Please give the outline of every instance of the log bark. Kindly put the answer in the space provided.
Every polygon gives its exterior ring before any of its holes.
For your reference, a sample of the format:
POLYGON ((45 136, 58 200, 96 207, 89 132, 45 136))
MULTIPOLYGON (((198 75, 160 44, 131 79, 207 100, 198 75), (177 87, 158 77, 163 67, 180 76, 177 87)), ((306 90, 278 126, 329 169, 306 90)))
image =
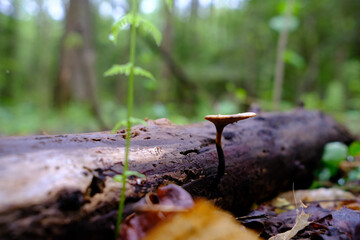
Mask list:
MULTIPOLYGON (((205 122, 183 126, 176 125, 165 119, 148 121, 148 126, 137 126, 133 128, 130 155, 130 169, 143 173, 147 176, 146 180, 132 178, 128 181, 126 193, 127 198, 126 211, 131 212, 132 203, 162 184, 175 183, 182 186, 194 196, 212 199, 218 205, 237 214, 245 213, 254 202, 260 202, 275 196, 280 192, 293 188, 306 188, 311 184, 313 171, 320 161, 324 145, 328 142, 335 141, 349 143, 355 139, 340 125, 328 116, 320 112, 313 112, 299 109, 288 113, 261 113, 256 117, 227 126, 224 130, 224 139, 223 146, 226 162, 225 175, 218 184, 214 184, 218 162, 215 144, 215 129, 211 122, 205 122)), ((0 239, 54 239, 59 238, 80 239, 101 239, 112 238, 121 184, 113 181, 112 176, 121 172, 124 153, 125 131, 114 134, 107 132, 50 136, 9 137, 0 139, 0 239)))

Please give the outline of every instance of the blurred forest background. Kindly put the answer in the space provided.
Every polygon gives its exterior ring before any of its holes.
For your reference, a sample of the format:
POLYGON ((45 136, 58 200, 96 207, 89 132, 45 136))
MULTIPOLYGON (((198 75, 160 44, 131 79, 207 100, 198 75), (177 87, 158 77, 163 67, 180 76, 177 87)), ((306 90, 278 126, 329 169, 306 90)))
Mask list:
MULTIPOLYGON (((135 86, 135 102, 134 117, 155 119, 165 117, 178 124, 202 121, 205 114, 246 112, 253 102, 266 111, 291 109, 303 102, 306 109, 320 109, 333 116, 356 133, 360 132, 360 0, 174 0, 172 10, 167 8, 164 0, 139 0, 139 10, 141 15, 150 21, 161 30, 163 38, 159 48, 147 33, 138 32, 136 64, 151 72, 158 81, 150 81, 137 76, 135 86), (275 79, 281 79, 283 73, 283 83, 275 84, 275 79)), ((49 134, 95 131, 112 128, 114 124, 126 116, 126 76, 104 77, 104 72, 114 64, 122 64, 128 62, 129 48, 129 31, 120 32, 118 44, 114 45, 109 39, 112 24, 129 10, 129 3, 125 0, 0 0, 0 135, 49 134)))

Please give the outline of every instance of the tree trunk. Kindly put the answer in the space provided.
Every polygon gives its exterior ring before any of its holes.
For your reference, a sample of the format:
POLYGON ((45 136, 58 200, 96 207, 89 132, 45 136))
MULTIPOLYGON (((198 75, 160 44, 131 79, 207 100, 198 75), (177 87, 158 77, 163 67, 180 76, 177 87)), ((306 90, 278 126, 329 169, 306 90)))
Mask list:
POLYGON ((95 71, 95 56, 91 40, 91 25, 89 0, 71 0, 67 9, 65 32, 62 42, 61 51, 60 70, 58 83, 55 90, 55 101, 58 106, 62 106, 72 99, 80 101, 89 102, 92 108, 94 114, 102 128, 106 128, 100 115, 96 91, 97 91, 97 87, 95 71))
MULTIPOLYGON (((353 138, 345 129, 321 112, 312 112, 299 109, 288 113, 261 113, 257 117, 227 126, 224 130, 224 139, 223 146, 226 163, 225 174, 218 185, 214 180, 216 176, 218 162, 215 144, 215 128, 210 122, 206 122, 184 126, 175 125, 164 119, 148 122, 148 126, 137 126, 133 128, 130 156, 130 169, 143 173, 147 176, 146 180, 132 178, 128 181, 126 193, 126 213, 132 212, 132 203, 162 184, 175 183, 182 186, 194 196, 199 196, 214 200, 216 204, 237 214, 246 212, 253 203, 263 201, 275 196, 282 191, 291 189, 294 183, 295 188, 305 188, 311 184, 314 170, 320 161, 324 145, 331 141, 351 142, 353 138)), ((103 239, 112 238, 121 185, 112 179, 113 174, 122 172, 125 140, 125 132, 121 131, 115 135, 106 132, 83 134, 48 136, 12 137, 0 139, 0 162, 2 166, 0 170, 0 239, 54 239, 58 238, 89 239, 103 239)))
POLYGON ((198 17, 199 1, 197 0, 191 0, 191 8, 190 12, 191 12, 190 18, 191 16, 191 21, 196 21, 197 15, 198 17))

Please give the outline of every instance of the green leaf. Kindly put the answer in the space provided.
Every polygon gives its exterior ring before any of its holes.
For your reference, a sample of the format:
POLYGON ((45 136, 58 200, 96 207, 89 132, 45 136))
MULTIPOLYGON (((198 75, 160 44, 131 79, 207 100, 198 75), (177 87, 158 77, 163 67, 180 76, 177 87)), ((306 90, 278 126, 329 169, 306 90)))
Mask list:
POLYGON ((104 76, 111 76, 119 74, 123 74, 127 76, 130 74, 131 66, 132 66, 131 63, 127 63, 127 64, 120 65, 116 64, 114 65, 104 73, 104 76))
POLYGON ((288 0, 286 0, 278 3, 277 9, 279 14, 286 14, 287 8, 291 7, 291 9, 289 9, 291 14, 296 15, 298 15, 301 9, 303 8, 302 3, 301 1, 294 1, 292 5, 293 6, 289 6, 288 0))
POLYGON ((237 99, 241 101, 245 101, 246 97, 247 97, 247 93, 245 89, 243 88, 237 88, 235 92, 235 95, 237 99))
POLYGON ((349 147, 348 152, 348 154, 355 157, 356 156, 360 155, 360 143, 358 140, 357 142, 353 142, 349 147))
POLYGON ((284 53, 283 58, 285 62, 290 64, 294 66, 299 69, 301 69, 305 66, 305 62, 302 56, 301 56, 297 53, 291 50, 289 50, 287 49, 284 53))
POLYGON ((322 158, 322 159, 326 166, 338 167, 342 161, 346 159, 347 155, 347 151, 348 149, 346 145, 340 142, 330 142, 332 143, 327 143, 325 146, 324 152, 322 158))
MULTIPOLYGON (((142 125, 148 126, 148 124, 145 120, 137 118, 131 117, 130 116, 130 121, 131 125, 140 124, 144 124, 142 125)), ((117 122, 113 129, 112 128, 111 133, 114 133, 123 126, 125 127, 127 126, 127 122, 126 120, 122 120, 118 122, 117 122)))
POLYGON ((123 174, 127 177, 134 176, 141 178, 146 178, 146 177, 145 175, 140 173, 136 171, 133 171, 129 170, 127 171, 123 174))
POLYGON ((127 171, 122 174, 115 175, 114 178, 113 176, 114 181, 122 183, 122 182, 124 178, 126 179, 131 176, 135 176, 139 178, 146 178, 146 176, 145 175, 140 173, 136 171, 133 171, 129 170, 127 171))
POLYGON ((115 43, 116 43, 118 34, 120 30, 122 30, 127 26, 131 24, 133 20, 133 17, 131 13, 124 15, 121 19, 114 23, 111 29, 111 34, 112 38, 111 40, 115 43))
POLYGON ((351 170, 348 174, 348 181, 353 181, 360 180, 360 168, 358 168, 351 170))
POLYGON ((117 182, 122 182, 124 177, 123 175, 116 175, 112 178, 117 182))
POLYGON ((153 91, 157 89, 158 89, 159 85, 157 81, 153 81, 154 80, 150 81, 144 81, 143 84, 144 88, 146 88, 148 90, 153 91))
POLYGON ((166 0, 166 3, 169 10, 171 13, 173 6, 173 0, 166 0))
MULTIPOLYGON (((119 74, 123 74, 127 76, 129 76, 131 69, 132 66, 131 63, 125 63, 127 64, 120 65, 116 64, 114 65, 104 73, 104 76, 111 76, 119 74)), ((141 76, 145 77, 151 80, 156 81, 156 80, 150 72, 140 67, 134 67, 134 75, 141 76)))
POLYGON ((146 70, 142 69, 144 68, 138 67, 134 67, 134 74, 138 76, 142 76, 152 80, 156 81, 156 80, 151 73, 146 70))
POLYGON ((138 15, 136 15, 134 20, 132 13, 128 13, 119 20, 113 24, 111 31, 111 40, 115 43, 116 43, 118 34, 119 32, 129 25, 133 25, 133 22, 135 27, 140 27, 151 34, 158 46, 161 42, 162 37, 160 32, 152 23, 138 15))
POLYGON ((140 27, 147 32, 149 32, 151 34, 155 41, 158 46, 160 45, 161 41, 162 38, 161 33, 156 27, 156 26, 152 24, 152 23, 145 19, 139 16, 138 16, 140 27))
POLYGON ((111 131, 111 133, 117 133, 115 132, 123 126, 126 126, 126 122, 127 121, 123 120, 116 123, 116 124, 111 131))
POLYGON ((339 81, 334 79, 334 80, 328 82, 326 88, 325 94, 325 98, 323 100, 323 107, 330 111, 342 111, 346 106, 346 100, 345 100, 347 95, 346 91, 346 87, 339 81))
POLYGON ((138 124, 142 124, 146 126, 148 126, 148 124, 145 120, 137 118, 131 117, 130 116, 130 121, 132 125, 138 124))

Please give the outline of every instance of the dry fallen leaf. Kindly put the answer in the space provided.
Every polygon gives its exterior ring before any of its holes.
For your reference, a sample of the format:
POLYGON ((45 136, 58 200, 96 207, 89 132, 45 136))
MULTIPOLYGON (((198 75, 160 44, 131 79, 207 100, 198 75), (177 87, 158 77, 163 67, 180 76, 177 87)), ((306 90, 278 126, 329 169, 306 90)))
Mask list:
POLYGON ((292 229, 283 233, 280 233, 270 238, 269 240, 289 240, 293 237, 300 231, 309 225, 311 223, 307 220, 310 218, 311 214, 306 214, 303 209, 302 212, 299 214, 298 212, 295 224, 292 229))
POLYGON ((304 202, 314 202, 319 203, 321 207, 326 208, 336 208, 340 209, 343 205, 341 200, 354 200, 356 197, 352 193, 336 188, 318 188, 320 189, 305 190, 289 191, 281 194, 276 198, 272 201, 272 205, 277 206, 279 198, 285 199, 292 204, 295 205, 294 198, 298 200, 304 202))
POLYGON ((158 188, 156 193, 149 193, 132 207, 137 211, 126 218, 122 225, 119 237, 124 240, 137 240, 141 239, 146 235, 148 231, 167 218, 171 217, 174 213, 184 211, 194 205, 194 201, 189 193, 179 186, 172 184, 158 188))

